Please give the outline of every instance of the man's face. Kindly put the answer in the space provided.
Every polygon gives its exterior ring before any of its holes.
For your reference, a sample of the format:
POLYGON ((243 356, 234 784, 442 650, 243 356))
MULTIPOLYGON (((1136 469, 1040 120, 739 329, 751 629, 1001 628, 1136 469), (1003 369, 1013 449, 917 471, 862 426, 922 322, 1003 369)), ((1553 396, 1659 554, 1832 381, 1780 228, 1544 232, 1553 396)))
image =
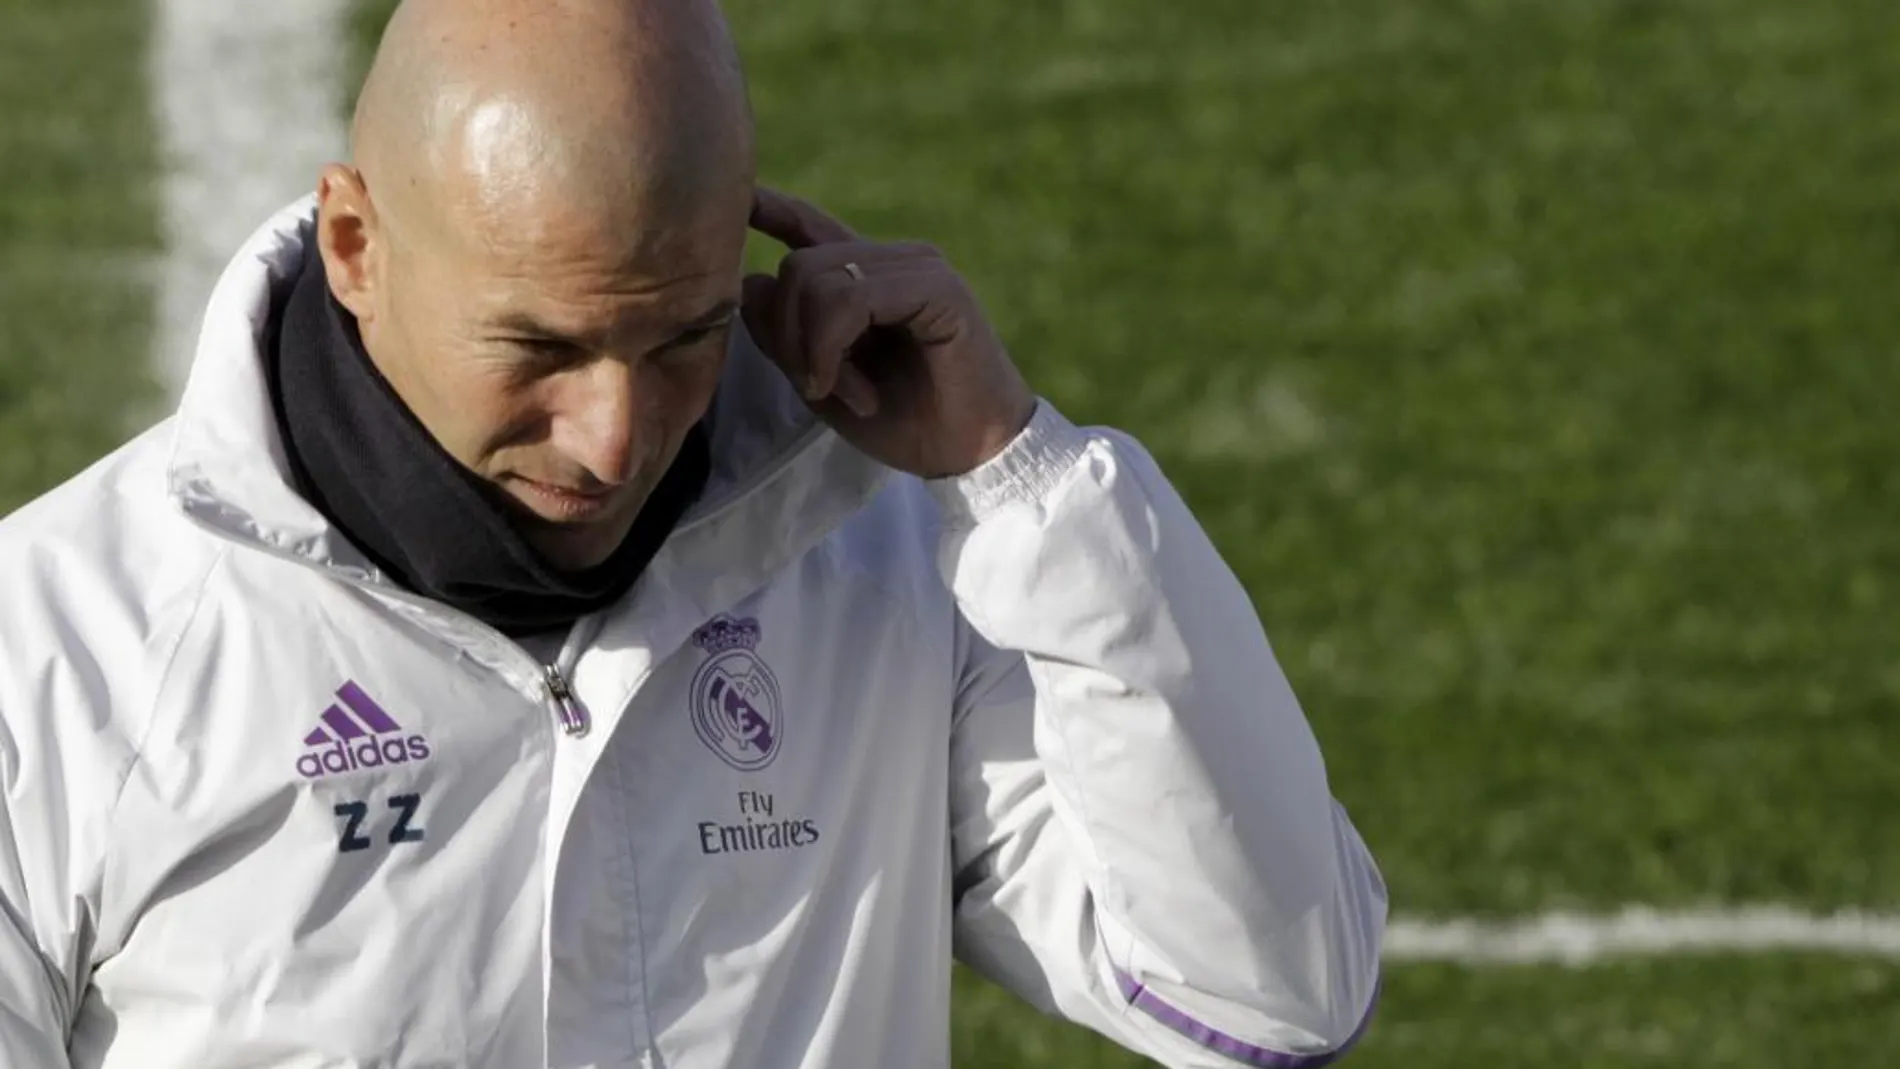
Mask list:
POLYGON ((374 313, 360 319, 366 347, 397 393, 448 453, 492 486, 530 544, 558 569, 573 571, 601 564, 620 545, 689 431, 707 410, 723 369, 728 338, 737 314, 749 197, 737 190, 731 197, 696 197, 699 203, 650 224, 604 224, 599 214, 553 207, 509 219, 477 210, 458 214, 464 225, 385 230, 381 237, 374 313))

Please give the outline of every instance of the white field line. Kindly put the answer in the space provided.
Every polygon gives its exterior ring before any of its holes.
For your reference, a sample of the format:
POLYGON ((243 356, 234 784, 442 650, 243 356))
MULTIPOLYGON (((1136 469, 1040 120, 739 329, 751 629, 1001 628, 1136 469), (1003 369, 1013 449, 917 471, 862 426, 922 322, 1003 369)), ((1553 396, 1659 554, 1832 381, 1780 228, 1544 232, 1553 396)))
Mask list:
POLYGON ((1900 958, 1900 915, 1851 911, 1822 915, 1776 906, 1666 911, 1634 906, 1609 915, 1552 912, 1532 917, 1497 921, 1394 919, 1386 935, 1386 958, 1394 962, 1449 962, 1478 965, 1555 963, 1575 966, 1621 958, 1786 952, 1813 952, 1855 957, 1900 958))
POLYGON ((164 226, 167 254, 161 276, 155 360, 161 381, 174 396, 182 388, 195 348, 204 306, 218 275, 245 239, 275 211, 314 189, 319 166, 344 152, 343 83, 347 0, 157 0, 149 70, 162 145, 164 226))

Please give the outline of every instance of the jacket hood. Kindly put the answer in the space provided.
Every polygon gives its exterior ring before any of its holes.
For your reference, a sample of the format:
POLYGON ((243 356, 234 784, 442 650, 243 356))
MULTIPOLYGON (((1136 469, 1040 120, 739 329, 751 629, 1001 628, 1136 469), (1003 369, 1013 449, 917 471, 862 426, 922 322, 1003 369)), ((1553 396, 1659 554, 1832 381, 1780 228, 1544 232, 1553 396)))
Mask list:
MULTIPOLYGON (((316 199, 312 195, 286 208, 258 229, 224 271, 208 304, 189 378, 177 412, 167 486, 176 506, 201 525, 233 541, 317 567, 359 584, 394 588, 389 579, 309 502, 298 494, 269 395, 263 351, 274 300, 293 282, 312 246, 316 199)), ((741 596, 828 533, 874 494, 889 471, 853 449, 818 419, 740 325, 733 333, 727 368, 708 417, 713 467, 706 489, 652 565, 685 573, 697 601, 718 602, 741 596)))

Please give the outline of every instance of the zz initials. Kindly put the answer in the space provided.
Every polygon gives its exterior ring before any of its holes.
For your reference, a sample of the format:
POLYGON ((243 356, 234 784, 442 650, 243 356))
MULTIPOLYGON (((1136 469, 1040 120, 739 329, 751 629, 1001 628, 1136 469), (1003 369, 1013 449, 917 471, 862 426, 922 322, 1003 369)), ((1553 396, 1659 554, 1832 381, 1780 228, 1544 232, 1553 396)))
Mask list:
MULTIPOLYGON (((368 801, 348 801, 334 806, 334 814, 342 823, 338 844, 339 853, 349 853, 363 851, 374 845, 374 840, 363 833, 371 811, 368 801)), ((421 842, 425 837, 425 830, 415 824, 422 796, 414 793, 394 796, 388 799, 388 809, 397 815, 387 840, 392 845, 421 842)))

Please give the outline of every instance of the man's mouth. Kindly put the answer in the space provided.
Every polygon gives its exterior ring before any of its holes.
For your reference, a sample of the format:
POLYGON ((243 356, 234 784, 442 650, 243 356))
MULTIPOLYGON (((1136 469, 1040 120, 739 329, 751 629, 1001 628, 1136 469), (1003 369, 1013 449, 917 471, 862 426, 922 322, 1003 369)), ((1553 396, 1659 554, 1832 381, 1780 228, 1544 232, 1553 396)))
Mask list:
POLYGON ((614 487, 583 490, 542 482, 523 476, 516 476, 512 481, 518 489, 518 495, 535 513, 543 518, 560 522, 577 522, 596 518, 607 511, 614 499, 614 487))

